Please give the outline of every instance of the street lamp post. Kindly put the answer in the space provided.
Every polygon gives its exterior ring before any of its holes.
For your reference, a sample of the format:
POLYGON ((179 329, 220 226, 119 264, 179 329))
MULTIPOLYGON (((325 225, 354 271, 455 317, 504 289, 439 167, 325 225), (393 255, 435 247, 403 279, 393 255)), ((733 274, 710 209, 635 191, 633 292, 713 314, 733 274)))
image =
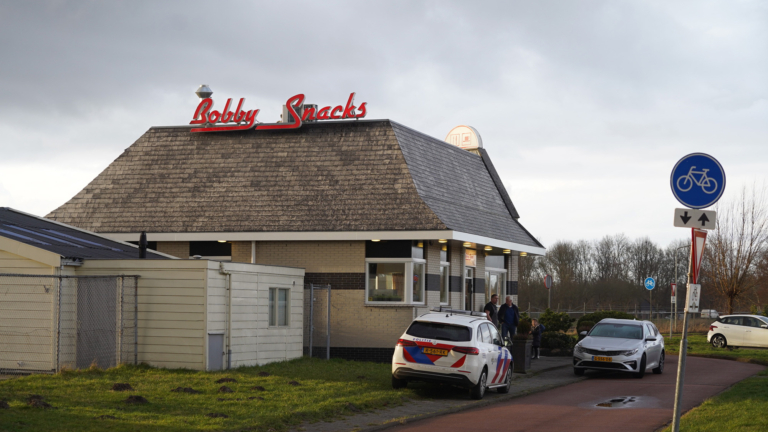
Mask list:
MULTIPOLYGON (((677 297, 678 285, 678 272, 677 274, 678 268, 677 262, 678 256, 678 250, 691 247, 689 245, 685 245, 675 249, 675 283, 676 287, 675 296, 675 300, 677 297)), ((677 309, 677 301, 675 301, 674 310, 674 329, 676 332, 677 309)), ((670 339, 672 336, 672 327, 670 327, 670 339)))

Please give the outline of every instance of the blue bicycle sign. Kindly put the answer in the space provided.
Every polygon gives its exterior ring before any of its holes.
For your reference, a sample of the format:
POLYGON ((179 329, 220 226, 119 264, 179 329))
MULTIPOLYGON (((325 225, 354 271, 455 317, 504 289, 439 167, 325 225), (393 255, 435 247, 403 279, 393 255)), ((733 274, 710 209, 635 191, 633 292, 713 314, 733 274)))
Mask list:
POLYGON ((650 277, 649 277, 645 279, 644 284, 646 289, 649 290, 649 291, 654 289, 656 283, 654 278, 650 277))
POLYGON ((693 153, 682 158, 673 168, 670 180, 672 191, 678 201, 687 207, 697 209, 709 207, 719 200, 725 188, 725 173, 719 162, 711 156, 703 153, 693 153))

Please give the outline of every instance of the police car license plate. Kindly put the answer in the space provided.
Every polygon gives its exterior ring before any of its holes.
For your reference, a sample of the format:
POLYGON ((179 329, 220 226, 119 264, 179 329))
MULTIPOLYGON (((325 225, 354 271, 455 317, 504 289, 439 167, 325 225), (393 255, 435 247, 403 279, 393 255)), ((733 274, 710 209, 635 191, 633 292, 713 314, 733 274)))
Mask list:
POLYGON ((612 357, 594 356, 593 357, 593 361, 608 362, 612 362, 612 357))
POLYGON ((426 347, 422 349, 422 350, 424 354, 438 355, 443 356, 447 356, 448 354, 448 350, 442 349, 430 348, 426 348, 426 347))

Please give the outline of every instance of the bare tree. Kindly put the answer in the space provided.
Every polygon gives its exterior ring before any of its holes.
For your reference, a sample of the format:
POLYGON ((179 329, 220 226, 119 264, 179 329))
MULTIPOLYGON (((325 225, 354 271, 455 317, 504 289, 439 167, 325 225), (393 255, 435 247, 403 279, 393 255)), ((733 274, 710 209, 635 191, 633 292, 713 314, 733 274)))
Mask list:
POLYGON ((755 272, 757 263, 765 251, 768 238, 768 214, 766 206, 765 187, 758 188, 754 186, 749 192, 746 187, 742 189, 739 199, 717 207, 717 227, 710 235, 708 241, 712 258, 704 256, 708 261, 708 275, 711 283, 720 294, 727 298, 729 315, 733 313, 734 301, 748 291, 756 287, 757 279, 755 272))

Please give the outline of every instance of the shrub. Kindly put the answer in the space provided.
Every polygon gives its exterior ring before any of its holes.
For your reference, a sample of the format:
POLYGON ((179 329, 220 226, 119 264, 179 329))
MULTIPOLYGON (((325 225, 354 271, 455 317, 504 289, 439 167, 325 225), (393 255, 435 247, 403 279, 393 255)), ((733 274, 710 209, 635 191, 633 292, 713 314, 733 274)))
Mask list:
POLYGON ((541 324, 545 326, 547 332, 555 332, 559 331, 566 332, 571 326, 571 324, 576 320, 571 318, 568 314, 564 312, 560 313, 554 312, 548 308, 538 319, 541 324))
POLYGON ((550 349, 552 350, 556 349, 565 350, 572 350, 575 345, 576 341, 574 338, 564 333, 552 331, 545 331, 542 335, 542 339, 541 344, 542 348, 550 349))
POLYGON ((768 305, 765 305, 763 310, 763 314, 764 316, 768 316, 768 305))
POLYGON ((583 331, 590 331, 592 327, 593 327, 595 323, 591 321, 579 321, 579 323, 577 327, 577 333, 581 333, 583 331))
POLYGON ((517 327, 517 331, 513 339, 528 339, 529 336, 532 329, 532 323, 530 318, 524 318, 521 316, 517 327))
POLYGON ((577 324, 577 328, 582 327, 582 322, 589 322, 596 323, 603 319, 607 318, 626 319, 634 319, 635 317, 627 313, 618 311, 600 311, 588 314, 587 314, 579 318, 577 324))

